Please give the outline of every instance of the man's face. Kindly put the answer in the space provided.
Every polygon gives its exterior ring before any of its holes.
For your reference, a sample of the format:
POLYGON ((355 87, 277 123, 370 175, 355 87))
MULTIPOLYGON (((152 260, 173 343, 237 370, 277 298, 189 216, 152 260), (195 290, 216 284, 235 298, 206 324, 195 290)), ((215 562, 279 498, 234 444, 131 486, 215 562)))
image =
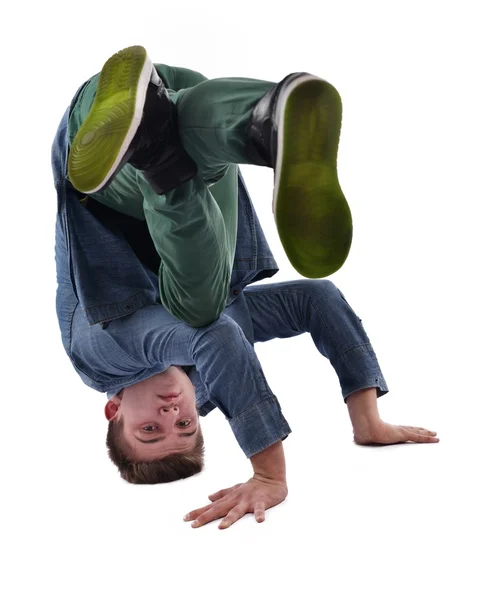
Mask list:
POLYGON ((124 389, 121 393, 108 401, 105 407, 105 415, 108 420, 122 418, 124 425, 123 433, 125 441, 132 450, 133 454, 130 458, 137 461, 150 461, 162 458, 169 454, 185 452, 193 448, 199 423, 195 399, 195 389, 186 373, 180 367, 170 366, 168 370, 124 389))

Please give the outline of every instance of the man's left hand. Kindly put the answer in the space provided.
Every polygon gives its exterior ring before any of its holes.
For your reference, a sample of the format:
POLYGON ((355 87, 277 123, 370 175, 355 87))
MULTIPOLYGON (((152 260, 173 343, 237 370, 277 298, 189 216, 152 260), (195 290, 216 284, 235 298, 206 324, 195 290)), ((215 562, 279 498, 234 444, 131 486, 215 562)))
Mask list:
POLYGON ((392 425, 382 421, 377 424, 374 424, 369 428, 361 430, 354 430, 354 442, 359 445, 386 445, 409 442, 420 443, 436 443, 440 441, 436 436, 436 432, 419 427, 392 425))

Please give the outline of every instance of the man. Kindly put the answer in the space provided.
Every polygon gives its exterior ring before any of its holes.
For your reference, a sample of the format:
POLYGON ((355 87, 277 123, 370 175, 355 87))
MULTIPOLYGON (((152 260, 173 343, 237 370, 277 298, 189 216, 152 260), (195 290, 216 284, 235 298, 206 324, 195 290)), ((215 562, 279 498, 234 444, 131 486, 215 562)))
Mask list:
POLYGON ((288 76, 279 85, 251 80, 206 80, 195 72, 150 63, 143 48, 133 47, 111 58, 99 73, 80 88, 63 118, 53 145, 53 169, 58 198, 56 233, 57 292, 56 305, 64 348, 85 384, 109 395, 104 414, 109 422, 108 453, 127 482, 158 483, 190 476, 202 469, 203 441, 199 418, 217 407, 224 413, 242 450, 252 463, 254 474, 249 481, 211 496, 212 504, 186 516, 197 526, 222 516, 224 528, 249 511, 261 522, 266 511, 288 495, 282 442, 291 431, 265 378, 253 348, 254 342, 310 332, 319 351, 330 360, 338 375, 354 429, 355 443, 435 442, 435 431, 388 425, 379 418, 376 399, 388 389, 360 320, 331 281, 303 281, 246 287, 278 271, 235 162, 248 162, 275 167, 274 207, 279 233, 292 264, 310 278, 334 272, 343 264, 349 250, 352 230, 349 210, 336 178, 336 155, 341 111, 338 95, 330 85, 306 74, 288 76))

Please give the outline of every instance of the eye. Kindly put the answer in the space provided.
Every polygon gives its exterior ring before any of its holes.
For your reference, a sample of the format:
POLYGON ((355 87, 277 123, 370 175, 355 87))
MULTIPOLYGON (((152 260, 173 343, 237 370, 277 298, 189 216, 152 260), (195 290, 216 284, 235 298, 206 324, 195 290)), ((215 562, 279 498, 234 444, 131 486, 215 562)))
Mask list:
POLYGON ((179 421, 177 424, 179 427, 186 428, 190 426, 191 424, 191 420, 181 420, 183 421, 179 421))
POLYGON ((143 427, 142 426, 142 430, 146 432, 153 432, 157 430, 158 428, 158 426, 154 425, 148 425, 143 427))

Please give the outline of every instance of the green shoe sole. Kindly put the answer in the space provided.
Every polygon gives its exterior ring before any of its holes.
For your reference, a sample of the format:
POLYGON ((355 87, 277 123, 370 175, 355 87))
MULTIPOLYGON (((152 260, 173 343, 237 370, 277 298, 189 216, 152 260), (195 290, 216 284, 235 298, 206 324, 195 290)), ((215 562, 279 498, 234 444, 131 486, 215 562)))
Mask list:
POLYGON ((100 74, 95 99, 89 112, 75 136, 69 155, 68 172, 71 183, 79 191, 90 194, 104 188, 123 164, 126 153, 141 122, 144 104, 153 66, 144 48, 140 46, 133 46, 120 51, 108 59, 100 74))
POLYGON ((305 75, 292 82, 292 88, 282 100, 283 106, 279 107, 278 142, 273 209, 280 238, 285 251, 293 267, 303 276, 309 278, 320 278, 328 276, 340 269, 349 254, 352 241, 352 218, 350 209, 339 184, 337 172, 337 156, 342 114, 342 103, 337 90, 327 82, 311 75, 305 75))

